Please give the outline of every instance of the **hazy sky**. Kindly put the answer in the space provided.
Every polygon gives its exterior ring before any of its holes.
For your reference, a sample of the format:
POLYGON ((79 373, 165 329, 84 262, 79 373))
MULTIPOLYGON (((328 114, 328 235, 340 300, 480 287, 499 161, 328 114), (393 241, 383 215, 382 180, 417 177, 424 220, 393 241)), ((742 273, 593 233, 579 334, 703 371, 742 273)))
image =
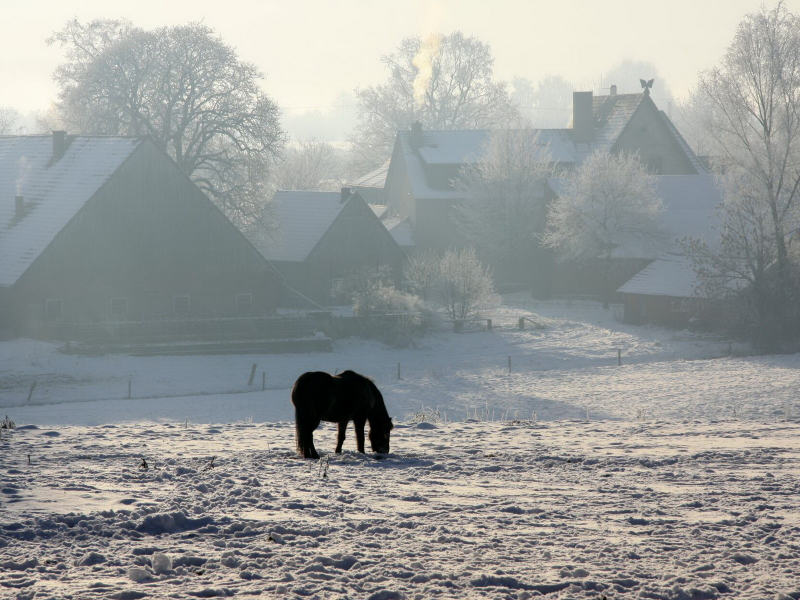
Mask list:
MULTIPOLYGON (((200 20, 212 27, 246 60, 257 64, 267 76, 262 85, 287 112, 330 107, 339 92, 381 82, 386 76, 379 57, 392 51, 404 36, 459 30, 488 42, 494 52, 496 76, 509 81, 517 75, 535 80, 554 73, 574 82, 592 82, 624 58, 653 62, 678 98, 685 96, 700 71, 713 65, 721 57, 743 15, 758 10, 761 0, 395 0, 124 0, 0 0, 0 104, 24 111, 46 109, 57 92, 50 76, 62 57, 60 47, 45 45, 45 39, 70 19, 125 17, 145 28, 200 20)), ((800 0, 787 0, 790 11, 799 12, 800 0)))

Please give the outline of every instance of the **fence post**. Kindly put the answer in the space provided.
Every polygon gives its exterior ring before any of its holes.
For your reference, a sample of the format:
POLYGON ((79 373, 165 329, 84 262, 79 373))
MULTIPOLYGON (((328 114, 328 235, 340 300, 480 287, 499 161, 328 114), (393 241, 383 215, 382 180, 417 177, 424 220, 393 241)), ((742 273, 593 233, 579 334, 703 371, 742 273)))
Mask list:
POLYGON ((127 398, 130 399, 131 399, 131 386, 132 388, 131 378, 129 378, 128 385, 128 393, 127 398))
POLYGON ((400 380, 401 378, 401 364, 402 363, 398 362, 397 367, 397 379, 400 380))
POLYGON ((508 359, 508 372, 511 373, 511 357, 509 354, 508 359))
POLYGON ((264 370, 262 373, 262 391, 265 391, 266 387, 266 374, 264 370))
POLYGON ((621 349, 618 349, 618 366, 620 366, 622 365, 621 356, 621 349))
POLYGON ((491 331, 493 330, 493 326, 492 319, 487 319, 487 331, 491 331))
POLYGON ((252 386, 253 384, 254 379, 257 367, 257 364, 253 364, 251 370, 250 376, 248 382, 248 386, 252 386))
POLYGON ((520 330, 524 330, 525 328, 524 321, 524 317, 519 317, 518 322, 518 329, 520 330))

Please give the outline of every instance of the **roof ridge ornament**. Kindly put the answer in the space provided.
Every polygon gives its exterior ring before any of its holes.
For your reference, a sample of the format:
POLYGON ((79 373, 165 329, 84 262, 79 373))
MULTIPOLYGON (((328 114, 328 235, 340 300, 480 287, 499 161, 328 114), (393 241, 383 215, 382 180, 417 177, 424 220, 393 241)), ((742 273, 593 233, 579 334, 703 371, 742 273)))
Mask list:
POLYGON ((640 84, 644 91, 643 92, 645 96, 649 96, 650 94, 650 89, 652 89, 654 81, 654 79, 647 80, 647 81, 643 79, 640 79, 640 84))

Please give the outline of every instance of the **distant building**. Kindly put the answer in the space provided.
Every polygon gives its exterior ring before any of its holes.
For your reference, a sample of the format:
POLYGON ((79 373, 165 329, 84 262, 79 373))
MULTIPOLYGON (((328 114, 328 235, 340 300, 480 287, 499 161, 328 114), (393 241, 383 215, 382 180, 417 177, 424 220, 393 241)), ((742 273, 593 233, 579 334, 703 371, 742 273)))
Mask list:
POLYGON ((183 172, 168 155, 147 138, 70 136, 56 131, 52 136, 0 137, 0 327, 19 335, 52 337, 67 326, 108 321, 133 321, 207 316, 266 315, 274 312, 285 287, 281 276, 183 172))
POLYGON ((396 282, 400 283, 402 263, 405 258, 404 252, 370 206, 365 201, 359 193, 344 187, 341 192, 320 192, 280 191, 275 194, 268 217, 278 226, 275 239, 262 236, 252 240, 260 252, 285 276, 287 285, 319 304, 328 305, 339 300, 336 296, 336 289, 353 270, 362 268, 373 269, 387 266, 396 282))
POLYGON ((354 191, 357 191, 365 201, 371 205, 385 205, 385 184, 390 162, 387 160, 382 166, 359 178, 345 185, 354 191))
MULTIPOLYGON (((464 200, 463 194, 454 188, 454 183, 463 167, 470 162, 479 162, 491 132, 483 130, 453 131, 423 131, 417 123, 408 131, 399 131, 386 175, 383 201, 387 206, 388 214, 410 217, 417 247, 441 249, 461 245, 465 242, 453 222, 454 205, 464 200)), ((659 110, 647 94, 628 94, 595 96, 590 92, 575 92, 573 96, 573 119, 571 128, 538 130, 540 141, 548 145, 553 161, 565 169, 573 168, 595 149, 606 148, 613 152, 637 153, 654 172, 661 175, 687 175, 708 174, 705 166, 694 154, 665 113, 659 110)))

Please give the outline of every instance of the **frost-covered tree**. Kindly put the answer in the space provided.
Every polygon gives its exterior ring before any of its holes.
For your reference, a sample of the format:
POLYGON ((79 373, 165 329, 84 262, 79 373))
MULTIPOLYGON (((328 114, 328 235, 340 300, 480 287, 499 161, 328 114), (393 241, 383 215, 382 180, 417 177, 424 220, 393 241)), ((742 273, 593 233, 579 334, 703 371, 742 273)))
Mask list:
POLYGON ((390 156, 398 129, 409 129, 413 122, 419 121, 425 129, 444 130, 489 128, 506 123, 517 116, 504 83, 493 78, 494 61, 489 45, 476 38, 457 31, 449 35, 430 35, 424 40, 418 36, 405 38, 394 53, 383 56, 382 61, 390 74, 385 84, 357 89, 358 123, 352 142, 364 169, 377 167, 390 156))
MULTIPOLYGON (((605 283, 609 282, 614 256, 622 257, 643 249, 652 255, 667 239, 658 221, 664 207, 656 192, 657 179, 635 155, 616 155, 604 150, 597 150, 586 158, 582 165, 569 175, 559 196, 551 205, 547 220, 548 228, 543 238, 544 245, 555 250, 561 258, 585 263, 599 261, 605 283)), ((603 295, 604 307, 608 307, 612 290, 606 284, 603 295)))
POLYGON ((467 240, 507 281, 528 281, 539 239, 545 230, 547 210, 545 192, 547 178, 553 174, 553 161, 547 145, 541 142, 537 131, 527 127, 519 129, 496 130, 491 133, 480 157, 474 157, 462 170, 455 187, 464 193, 465 198, 456 208, 455 217, 457 225, 467 240))
POLYGON ((287 147, 281 160, 274 166, 273 183, 276 190, 324 191, 335 191, 340 189, 343 183, 344 163, 343 157, 339 153, 330 143, 314 139, 300 141, 297 145, 287 147))
POLYGON ((286 137, 280 127, 278 106, 258 86, 262 75, 255 66, 239 59, 235 50, 219 38, 211 28, 199 23, 144 30, 126 21, 100 20, 84 23, 73 20, 47 40, 64 48, 66 61, 56 69, 54 77, 60 88, 58 103, 59 116, 66 125, 82 133, 118 135, 149 135, 171 155, 184 172, 236 222, 245 225, 257 219, 268 195, 270 163, 283 147, 286 137))
POLYGON ((19 120, 20 116, 18 111, 16 109, 4 107, 0 107, 0 135, 7 135, 12 133, 15 125, 19 120))
POLYGON ((439 278, 440 272, 439 257, 435 251, 431 249, 427 249, 410 255, 403 269, 403 273, 406 284, 410 291, 418 296, 424 301, 430 300, 439 278))
POLYGON ((772 9, 763 8, 743 19, 720 65, 702 74, 695 93, 705 110, 700 116, 716 169, 721 176, 725 191, 722 212, 722 244, 715 251, 725 255, 707 258, 698 271, 710 286, 734 273, 745 285, 753 307, 756 325, 762 330, 769 325, 770 335, 780 336, 790 331, 789 323, 794 312, 796 270, 790 259, 790 243, 800 224, 800 17, 789 12, 782 2, 772 9))
POLYGON ((435 293, 435 297, 450 318, 457 321, 472 318, 478 316, 482 310, 495 306, 499 301, 499 297, 495 294, 491 269, 482 265, 473 249, 468 248, 459 250, 451 249, 445 252, 439 264, 439 278, 435 293))

